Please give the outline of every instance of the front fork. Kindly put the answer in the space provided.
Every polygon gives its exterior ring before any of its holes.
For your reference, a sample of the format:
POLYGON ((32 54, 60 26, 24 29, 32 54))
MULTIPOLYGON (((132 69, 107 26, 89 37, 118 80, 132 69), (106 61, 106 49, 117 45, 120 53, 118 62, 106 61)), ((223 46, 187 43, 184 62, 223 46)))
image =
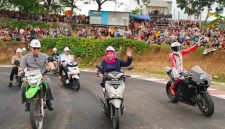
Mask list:
MULTIPOLYGON (((40 107, 41 107, 41 110, 40 110, 41 112, 40 112, 40 115, 42 119, 44 118, 45 112, 44 112, 45 104, 44 104, 44 91, 43 91, 44 90, 42 84, 40 88, 40 92, 39 92, 40 93, 39 96, 40 97, 39 100, 40 100, 40 104, 42 105, 40 107)), ((47 89, 46 89, 47 90, 47 89)), ((47 91, 46 92, 47 92, 47 91)))

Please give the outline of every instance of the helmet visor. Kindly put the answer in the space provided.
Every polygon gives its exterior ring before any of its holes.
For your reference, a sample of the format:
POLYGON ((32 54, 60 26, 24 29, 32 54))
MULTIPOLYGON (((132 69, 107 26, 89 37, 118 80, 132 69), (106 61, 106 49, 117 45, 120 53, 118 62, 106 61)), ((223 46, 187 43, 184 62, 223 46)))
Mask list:
POLYGON ((171 47, 172 52, 173 51, 178 52, 181 50, 181 46, 174 46, 176 47, 171 47))

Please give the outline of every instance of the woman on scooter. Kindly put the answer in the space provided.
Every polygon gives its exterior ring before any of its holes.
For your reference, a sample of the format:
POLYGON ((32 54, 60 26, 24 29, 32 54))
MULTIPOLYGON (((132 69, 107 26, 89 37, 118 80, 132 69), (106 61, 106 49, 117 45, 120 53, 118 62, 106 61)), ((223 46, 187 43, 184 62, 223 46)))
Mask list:
MULTIPOLYGON (((128 48, 126 53, 128 57, 127 56, 127 61, 126 61, 116 58, 116 54, 115 49, 111 46, 109 46, 105 51, 105 57, 101 63, 102 71, 100 71, 102 74, 106 72, 117 71, 117 72, 121 72, 121 67, 125 67, 129 66, 132 62, 132 49, 130 48, 128 48)), ((103 88, 104 86, 104 79, 101 85, 102 85, 103 88)))

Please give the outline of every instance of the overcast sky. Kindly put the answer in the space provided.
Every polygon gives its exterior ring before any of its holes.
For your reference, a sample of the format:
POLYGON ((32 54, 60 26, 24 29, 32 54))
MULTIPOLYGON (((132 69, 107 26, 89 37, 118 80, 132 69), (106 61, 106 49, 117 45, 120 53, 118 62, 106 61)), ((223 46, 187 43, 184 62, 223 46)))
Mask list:
MULTIPOLYGON (((116 0, 118 1, 116 5, 115 2, 111 2, 111 1, 104 3, 102 7, 102 10, 107 11, 129 11, 134 9, 138 7, 138 6, 134 0, 116 0), (124 4, 121 4, 122 3, 124 4)), ((90 3, 92 4, 85 5, 81 3, 83 2, 76 2, 77 6, 81 9, 81 11, 77 10, 76 11, 77 14, 83 14, 88 15, 88 11, 91 10, 97 10, 98 7, 96 3, 94 2, 90 3)), ((172 0, 173 2, 172 13, 173 19, 178 19, 178 14, 180 19, 190 19, 190 17, 177 7, 176 2, 176 0, 172 0)), ((207 14, 207 11, 204 11, 202 14, 202 20, 204 20, 207 14)), ((194 16, 192 16, 191 19, 194 19, 194 16)), ((224 16, 225 14, 225 13, 223 14, 224 16)), ((212 20, 212 19, 213 18, 209 19, 212 20)), ((164 0, 167 1, 169 0, 164 0)))

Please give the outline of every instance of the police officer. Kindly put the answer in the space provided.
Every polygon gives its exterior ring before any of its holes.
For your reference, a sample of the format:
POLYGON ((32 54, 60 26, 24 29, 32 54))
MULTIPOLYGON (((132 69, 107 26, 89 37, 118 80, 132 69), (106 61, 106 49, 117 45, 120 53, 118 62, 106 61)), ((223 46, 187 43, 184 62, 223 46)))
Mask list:
MULTIPOLYGON (((42 53, 40 53, 41 44, 39 40, 33 39, 30 44, 31 52, 31 53, 25 55, 21 62, 21 67, 23 68, 27 68, 27 72, 28 71, 36 69, 40 69, 42 73, 43 72, 46 70, 46 66, 50 67, 51 70, 54 70, 54 64, 52 63, 53 59, 47 56, 49 55, 42 53)), ((53 100, 53 96, 51 90, 51 83, 50 79, 47 77, 46 83, 48 84, 49 88, 47 89, 46 98, 46 104, 49 110, 52 111, 54 110, 54 108, 52 104, 51 100, 53 100)), ((30 104, 26 98, 25 95, 25 91, 26 87, 27 86, 23 85, 21 91, 22 89, 22 103, 26 103, 25 110, 25 111, 29 111, 30 105, 30 104)))

